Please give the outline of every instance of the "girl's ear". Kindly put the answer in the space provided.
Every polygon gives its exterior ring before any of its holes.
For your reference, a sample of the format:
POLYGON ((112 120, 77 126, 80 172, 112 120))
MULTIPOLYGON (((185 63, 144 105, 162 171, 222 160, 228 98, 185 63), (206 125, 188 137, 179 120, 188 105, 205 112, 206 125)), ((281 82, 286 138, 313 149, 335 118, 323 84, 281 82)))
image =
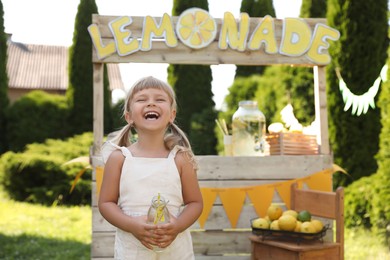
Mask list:
POLYGON ((133 124, 133 122, 131 118, 131 116, 129 112, 126 112, 125 115, 125 119, 128 124, 133 124))
POLYGON ((176 114, 176 110, 172 110, 170 120, 169 119, 170 123, 173 123, 175 120, 176 114))

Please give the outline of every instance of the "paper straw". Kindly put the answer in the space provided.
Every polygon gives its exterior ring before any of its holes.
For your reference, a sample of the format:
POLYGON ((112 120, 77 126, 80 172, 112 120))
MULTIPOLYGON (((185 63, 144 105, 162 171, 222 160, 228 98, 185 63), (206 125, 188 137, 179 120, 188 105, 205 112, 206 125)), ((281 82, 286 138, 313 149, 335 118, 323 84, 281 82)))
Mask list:
POLYGON ((217 119, 215 119, 215 121, 217 125, 223 134, 223 135, 227 135, 226 134, 223 128, 217 119))
POLYGON ((222 125, 226 136, 227 134, 228 136, 228 132, 227 125, 225 119, 222 119, 222 125))

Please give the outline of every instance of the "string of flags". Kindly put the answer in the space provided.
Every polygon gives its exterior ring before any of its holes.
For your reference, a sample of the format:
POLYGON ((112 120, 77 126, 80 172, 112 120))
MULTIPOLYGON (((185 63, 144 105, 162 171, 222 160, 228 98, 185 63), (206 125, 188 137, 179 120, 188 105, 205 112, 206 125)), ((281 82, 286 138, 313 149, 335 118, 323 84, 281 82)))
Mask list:
POLYGON ((310 189, 329 192, 332 191, 332 173, 339 172, 347 173, 342 168, 334 164, 332 167, 310 175, 300 178, 272 183, 267 184, 241 187, 221 188, 212 188, 205 187, 201 188, 203 199, 203 211, 198 220, 200 227, 204 228, 208 217, 212 209, 217 196, 219 197, 221 201, 226 214, 230 222, 232 228, 236 227, 243 206, 246 198, 248 196, 258 216, 265 216, 268 208, 272 202, 275 191, 278 193, 281 199, 285 204, 288 209, 290 209, 291 193, 291 185, 296 182, 301 189, 305 183, 310 189))

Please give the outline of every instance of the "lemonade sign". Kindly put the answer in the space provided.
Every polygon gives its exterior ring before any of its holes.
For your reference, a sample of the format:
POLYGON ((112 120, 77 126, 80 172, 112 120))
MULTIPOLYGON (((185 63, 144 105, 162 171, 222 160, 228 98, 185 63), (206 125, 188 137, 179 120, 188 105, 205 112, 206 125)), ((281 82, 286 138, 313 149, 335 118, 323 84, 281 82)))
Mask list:
POLYGON ((340 33, 336 30, 322 23, 317 23, 313 31, 304 19, 296 18, 287 18, 283 20, 283 24, 280 43, 277 39, 278 33, 275 29, 275 19, 268 15, 262 18, 258 18, 255 29, 250 32, 251 19, 247 13, 241 13, 240 19, 236 19, 230 12, 225 12, 219 29, 216 20, 206 11, 199 8, 190 8, 182 13, 177 20, 165 13, 158 24, 154 18, 150 16, 144 17, 141 38, 134 36, 131 27, 133 21, 130 16, 123 16, 116 18, 107 24, 114 40, 103 42, 98 24, 91 24, 88 29, 90 35, 98 57, 101 60, 116 53, 122 57, 141 51, 145 52, 152 50, 153 39, 162 39, 168 48, 175 48, 179 45, 179 41, 186 46, 195 50, 206 48, 211 45, 214 41, 218 41, 218 49, 223 50, 229 49, 240 52, 263 50, 267 55, 279 54, 292 57, 305 56, 316 65, 327 65, 330 61, 330 55, 326 52, 329 47, 329 40, 334 41, 339 39, 340 33))

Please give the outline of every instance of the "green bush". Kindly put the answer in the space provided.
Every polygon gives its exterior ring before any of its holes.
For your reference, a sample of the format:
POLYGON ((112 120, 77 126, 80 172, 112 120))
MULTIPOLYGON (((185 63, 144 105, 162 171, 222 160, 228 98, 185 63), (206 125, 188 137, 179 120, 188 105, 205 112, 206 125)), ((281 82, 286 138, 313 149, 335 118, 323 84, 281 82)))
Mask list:
POLYGON ((80 156, 88 156, 90 147, 92 144, 92 133, 87 133, 71 138, 65 141, 49 139, 44 143, 40 144, 36 143, 28 145, 24 152, 17 153, 13 152, 8 152, 2 155, 0 159, 0 173, 2 176, 1 181, 5 190, 12 199, 47 205, 55 203, 70 204, 74 205, 83 204, 90 204, 91 184, 91 170, 87 171, 78 182, 73 192, 69 194, 70 188, 76 176, 86 165, 78 163, 64 165, 64 163, 80 156))
POLYGON ((22 151, 26 144, 36 142, 42 142, 48 138, 66 138, 69 132, 68 124, 67 122, 69 111, 67 101, 65 96, 50 94, 37 90, 29 93, 19 99, 11 106, 7 112, 8 124, 7 128, 8 136, 9 149, 13 151, 22 151))
POLYGON ((386 227, 390 224, 390 207, 389 203, 390 199, 390 188, 388 184, 390 181, 389 173, 385 174, 376 173, 368 177, 364 177, 354 182, 345 189, 345 224, 348 228, 360 226, 363 226, 367 228, 371 228, 376 233, 384 235, 386 231, 386 227))

